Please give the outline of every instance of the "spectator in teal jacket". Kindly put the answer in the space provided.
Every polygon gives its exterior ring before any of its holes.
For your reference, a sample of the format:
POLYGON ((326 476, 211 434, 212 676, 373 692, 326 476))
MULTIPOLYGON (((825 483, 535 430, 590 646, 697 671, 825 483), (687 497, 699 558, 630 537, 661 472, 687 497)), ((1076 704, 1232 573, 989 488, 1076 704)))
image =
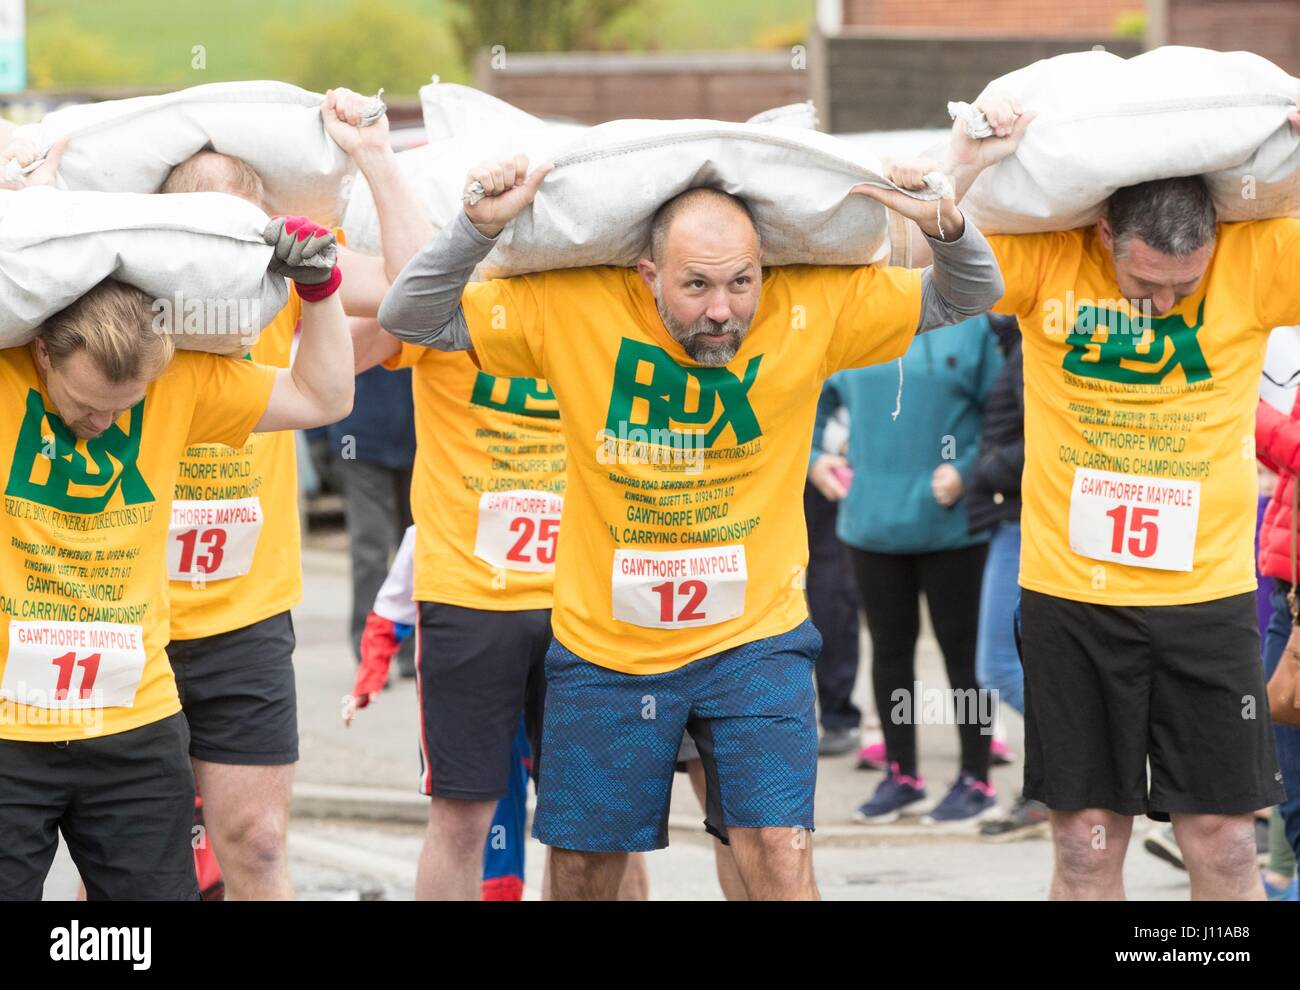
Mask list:
MULTIPOLYGON (((965 483, 978 455, 983 404, 1003 361, 985 316, 918 336, 900 364, 889 364, 842 372, 827 381, 820 399, 809 478, 828 498, 841 499, 837 534, 848 545, 872 643, 872 682, 885 736, 888 772, 875 794, 858 808, 854 819, 866 823, 891 823, 928 796, 918 766, 915 719, 927 710, 926 698, 913 698, 915 649, 920 627, 919 599, 923 593, 956 698, 977 698, 975 655, 981 580, 989 533, 969 534, 964 499, 965 483), (849 438, 846 458, 822 451, 822 430, 842 406, 848 412, 849 438), (846 488, 845 467, 853 472, 846 488)), ((989 772, 993 707, 981 706, 988 718, 962 718, 962 705, 957 706, 962 770, 944 799, 923 819, 928 822, 980 821, 998 814, 989 772)))

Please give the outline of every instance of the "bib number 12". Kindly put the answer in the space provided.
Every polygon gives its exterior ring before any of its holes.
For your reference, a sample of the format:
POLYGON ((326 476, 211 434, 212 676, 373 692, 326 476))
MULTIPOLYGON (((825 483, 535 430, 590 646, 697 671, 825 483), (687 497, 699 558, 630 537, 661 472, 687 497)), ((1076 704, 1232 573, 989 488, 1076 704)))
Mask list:
POLYGON ((702 606, 707 596, 708 586, 703 580, 692 579, 675 584, 669 581, 651 587, 651 591, 659 596, 659 614, 660 622, 667 624, 675 621, 680 623, 701 621, 707 618, 702 606), (674 609, 677 602, 682 602, 680 609, 674 616, 674 609))
POLYGON ((714 625, 744 614, 747 574, 744 545, 729 546, 663 552, 616 548, 614 556, 611 583, 612 614, 615 619, 645 628, 672 629, 714 625))

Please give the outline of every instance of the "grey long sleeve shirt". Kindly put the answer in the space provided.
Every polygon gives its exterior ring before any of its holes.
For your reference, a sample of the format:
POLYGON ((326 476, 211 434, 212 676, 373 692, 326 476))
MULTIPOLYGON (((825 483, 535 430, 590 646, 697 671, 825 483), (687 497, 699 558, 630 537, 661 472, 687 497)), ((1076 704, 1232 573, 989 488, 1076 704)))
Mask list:
MULTIPOLYGON (((489 253, 496 242, 476 230, 463 211, 458 212, 456 220, 441 231, 407 264, 387 293, 378 313, 381 326, 403 341, 444 351, 468 350, 472 347, 468 327, 459 301, 476 265, 489 253)), ((922 300, 917 332, 954 324, 984 313, 1002 297, 1005 287, 993 253, 983 235, 967 219, 962 237, 946 242, 927 237, 935 262, 922 272, 922 300)))

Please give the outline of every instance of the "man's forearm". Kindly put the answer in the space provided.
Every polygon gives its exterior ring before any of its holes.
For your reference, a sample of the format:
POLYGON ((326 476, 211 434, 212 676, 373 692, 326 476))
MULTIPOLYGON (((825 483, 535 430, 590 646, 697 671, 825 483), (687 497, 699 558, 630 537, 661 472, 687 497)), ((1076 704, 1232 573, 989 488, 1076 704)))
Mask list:
POLYGON ((336 421, 347 415, 351 408, 354 385, 351 335, 348 321, 343 311, 340 296, 336 293, 319 302, 303 302, 302 329, 291 370, 291 375, 299 393, 308 400, 318 413, 321 425, 336 421))
POLYGON ((470 349, 472 345, 464 315, 460 305, 462 293, 478 263, 491 251, 495 241, 480 234, 462 211, 458 211, 455 220, 425 244, 402 270, 385 296, 379 312, 380 324, 388 331, 401 340, 446 351, 470 349))
POLYGON ((933 264, 922 273, 922 303, 917 332, 960 322, 980 315, 992 307, 1005 293, 1004 283, 992 249, 977 228, 968 219, 961 237, 947 242, 927 237, 927 241, 933 254, 933 264))
POLYGON ((950 162, 945 167, 945 172, 952 178, 954 189, 954 201, 959 204, 983 170, 971 165, 963 165, 950 162))
POLYGON ((369 318, 349 318, 354 365, 354 373, 359 374, 381 364, 400 353, 402 343, 382 329, 377 319, 369 318))
POLYGON ((356 155, 355 159, 369 186, 376 210, 387 280, 392 283, 404 267, 434 235, 436 231, 421 201, 389 147, 356 155))

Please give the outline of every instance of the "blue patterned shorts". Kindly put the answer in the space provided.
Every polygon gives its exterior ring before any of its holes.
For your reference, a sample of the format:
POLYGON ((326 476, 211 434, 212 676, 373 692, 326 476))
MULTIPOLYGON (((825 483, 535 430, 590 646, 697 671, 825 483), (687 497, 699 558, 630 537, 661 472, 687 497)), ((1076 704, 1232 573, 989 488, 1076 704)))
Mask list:
POLYGON ((818 744, 812 671, 823 640, 807 620, 793 630, 694 661, 676 670, 654 675, 623 674, 581 659, 555 639, 546 657, 547 692, 544 717, 541 770, 533 835, 546 845, 582 851, 646 851, 666 847, 669 804, 676 754, 685 728, 699 748, 709 786, 705 828, 725 842, 728 827, 812 827, 818 744))

